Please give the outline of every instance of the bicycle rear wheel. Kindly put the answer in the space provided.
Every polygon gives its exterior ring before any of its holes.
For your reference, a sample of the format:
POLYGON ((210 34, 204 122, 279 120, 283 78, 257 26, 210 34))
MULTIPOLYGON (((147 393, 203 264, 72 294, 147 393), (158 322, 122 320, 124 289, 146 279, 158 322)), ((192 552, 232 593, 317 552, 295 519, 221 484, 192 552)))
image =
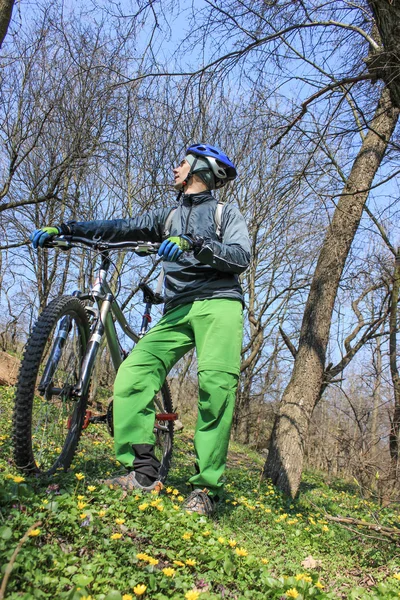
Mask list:
POLYGON ((171 465, 174 431, 174 420, 168 420, 162 417, 173 414, 173 410, 171 392, 166 380, 159 393, 155 396, 154 401, 156 412, 156 417, 154 429, 155 437, 156 438, 154 447, 156 456, 160 462, 159 476, 159 480, 164 482, 166 478, 171 465))
POLYGON ((13 420, 14 457, 17 467, 26 473, 50 475, 59 469, 66 469, 70 466, 78 444, 86 412, 87 394, 80 397, 74 396, 74 387, 78 381, 82 362, 89 336, 89 321, 84 306, 78 298, 71 296, 63 296, 52 301, 41 314, 28 340, 20 369, 16 390, 13 420))

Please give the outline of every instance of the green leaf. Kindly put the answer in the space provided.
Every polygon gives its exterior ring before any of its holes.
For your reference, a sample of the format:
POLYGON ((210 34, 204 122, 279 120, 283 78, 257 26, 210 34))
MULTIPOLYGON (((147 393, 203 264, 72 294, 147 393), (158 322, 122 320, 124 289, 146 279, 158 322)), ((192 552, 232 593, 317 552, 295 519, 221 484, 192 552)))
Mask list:
POLYGON ((0 538, 6 540, 7 540, 11 539, 12 535, 12 529, 9 527, 5 525, 0 527, 0 538))
POLYGON ((116 590, 112 590, 106 595, 105 600, 122 600, 122 598, 121 593, 116 590))
POLYGON ((85 587, 91 583, 93 581, 93 577, 91 576, 86 575, 82 574, 78 574, 73 577, 73 581, 76 585, 81 587, 85 587))
POLYGON ((76 566, 72 565, 69 566, 65 568, 65 572, 71 575, 73 575, 79 569, 76 566))
POLYGON ((223 566, 224 571, 228 576, 232 574, 235 569, 235 565, 234 564, 231 560, 229 556, 227 556, 224 561, 223 566))

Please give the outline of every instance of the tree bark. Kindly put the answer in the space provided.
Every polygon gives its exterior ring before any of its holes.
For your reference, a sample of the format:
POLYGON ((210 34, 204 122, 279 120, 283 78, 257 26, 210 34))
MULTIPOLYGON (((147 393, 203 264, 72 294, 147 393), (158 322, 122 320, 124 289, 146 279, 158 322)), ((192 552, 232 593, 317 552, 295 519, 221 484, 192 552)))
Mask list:
POLYGON ((0 0, 0 49, 1 47, 7 32, 11 18, 14 4, 15 0, 0 0))
POLYGON ((369 71, 375 74, 378 78, 383 80, 389 89, 393 106, 400 109, 400 0, 369 0, 369 4, 372 10, 382 43, 383 49, 377 52, 372 52, 367 61, 369 71))
POLYGON ((400 453, 399 455, 400 411, 400 377, 397 365, 397 344, 398 322, 398 301, 400 286, 400 248, 397 253, 393 277, 393 283, 391 299, 389 347, 390 364, 390 368, 394 397, 394 408, 390 426, 389 445, 391 465, 390 474, 393 481, 397 480, 400 453))
POLYGON ((310 419, 314 408, 320 397, 323 382, 326 353, 335 299, 346 259, 359 224, 370 187, 381 162, 397 121, 399 111, 393 107, 388 89, 385 87, 382 92, 374 118, 360 149, 333 215, 317 263, 303 317, 298 350, 291 379, 284 392, 272 432, 269 454, 264 469, 264 475, 286 494, 294 497, 299 489, 310 419))

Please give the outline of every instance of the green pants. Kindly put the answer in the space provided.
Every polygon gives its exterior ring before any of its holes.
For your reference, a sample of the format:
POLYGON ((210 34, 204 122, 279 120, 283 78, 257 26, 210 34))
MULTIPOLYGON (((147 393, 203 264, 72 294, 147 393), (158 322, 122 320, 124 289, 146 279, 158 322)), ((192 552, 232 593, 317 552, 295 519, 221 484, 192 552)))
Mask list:
POLYGON ((195 347, 197 352, 199 388, 198 413, 194 440, 197 473, 189 481, 195 487, 207 487, 214 495, 222 486, 220 480, 225 468, 239 373, 243 325, 242 302, 226 299, 210 299, 186 304, 171 310, 142 338, 121 366, 116 377, 114 392, 114 429, 116 458, 127 467, 132 467, 134 459, 133 444, 154 444, 155 438, 153 431, 155 415, 153 398, 160 389, 169 371, 184 354, 195 347))

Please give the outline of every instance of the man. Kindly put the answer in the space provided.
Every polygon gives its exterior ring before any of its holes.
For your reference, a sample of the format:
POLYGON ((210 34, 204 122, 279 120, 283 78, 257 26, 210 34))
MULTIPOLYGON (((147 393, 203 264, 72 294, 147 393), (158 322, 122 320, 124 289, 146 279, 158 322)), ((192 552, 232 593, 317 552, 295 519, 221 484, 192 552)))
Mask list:
POLYGON ((208 515, 212 513, 222 489, 221 477, 225 467, 239 373, 243 323, 243 296, 238 277, 248 266, 250 258, 250 246, 246 223, 234 205, 224 205, 221 217, 221 235, 218 239, 215 217, 218 202, 210 192, 236 178, 236 169, 228 157, 217 148, 207 144, 194 144, 187 149, 185 157, 173 171, 175 188, 179 191, 179 204, 170 218, 170 229, 165 240, 164 228, 172 209, 156 210, 138 218, 107 221, 73 222, 36 231, 32 236, 34 247, 42 247, 52 236, 63 233, 112 241, 143 241, 162 242, 158 252, 163 259, 165 278, 165 312, 160 321, 138 343, 118 371, 114 389, 114 428, 116 457, 130 472, 105 482, 122 488, 149 491, 160 488, 158 477, 159 464, 154 453, 154 398, 174 364, 194 346, 197 350, 199 390, 198 415, 194 439, 196 458, 196 473, 189 480, 194 489, 184 504, 186 510, 208 515))

